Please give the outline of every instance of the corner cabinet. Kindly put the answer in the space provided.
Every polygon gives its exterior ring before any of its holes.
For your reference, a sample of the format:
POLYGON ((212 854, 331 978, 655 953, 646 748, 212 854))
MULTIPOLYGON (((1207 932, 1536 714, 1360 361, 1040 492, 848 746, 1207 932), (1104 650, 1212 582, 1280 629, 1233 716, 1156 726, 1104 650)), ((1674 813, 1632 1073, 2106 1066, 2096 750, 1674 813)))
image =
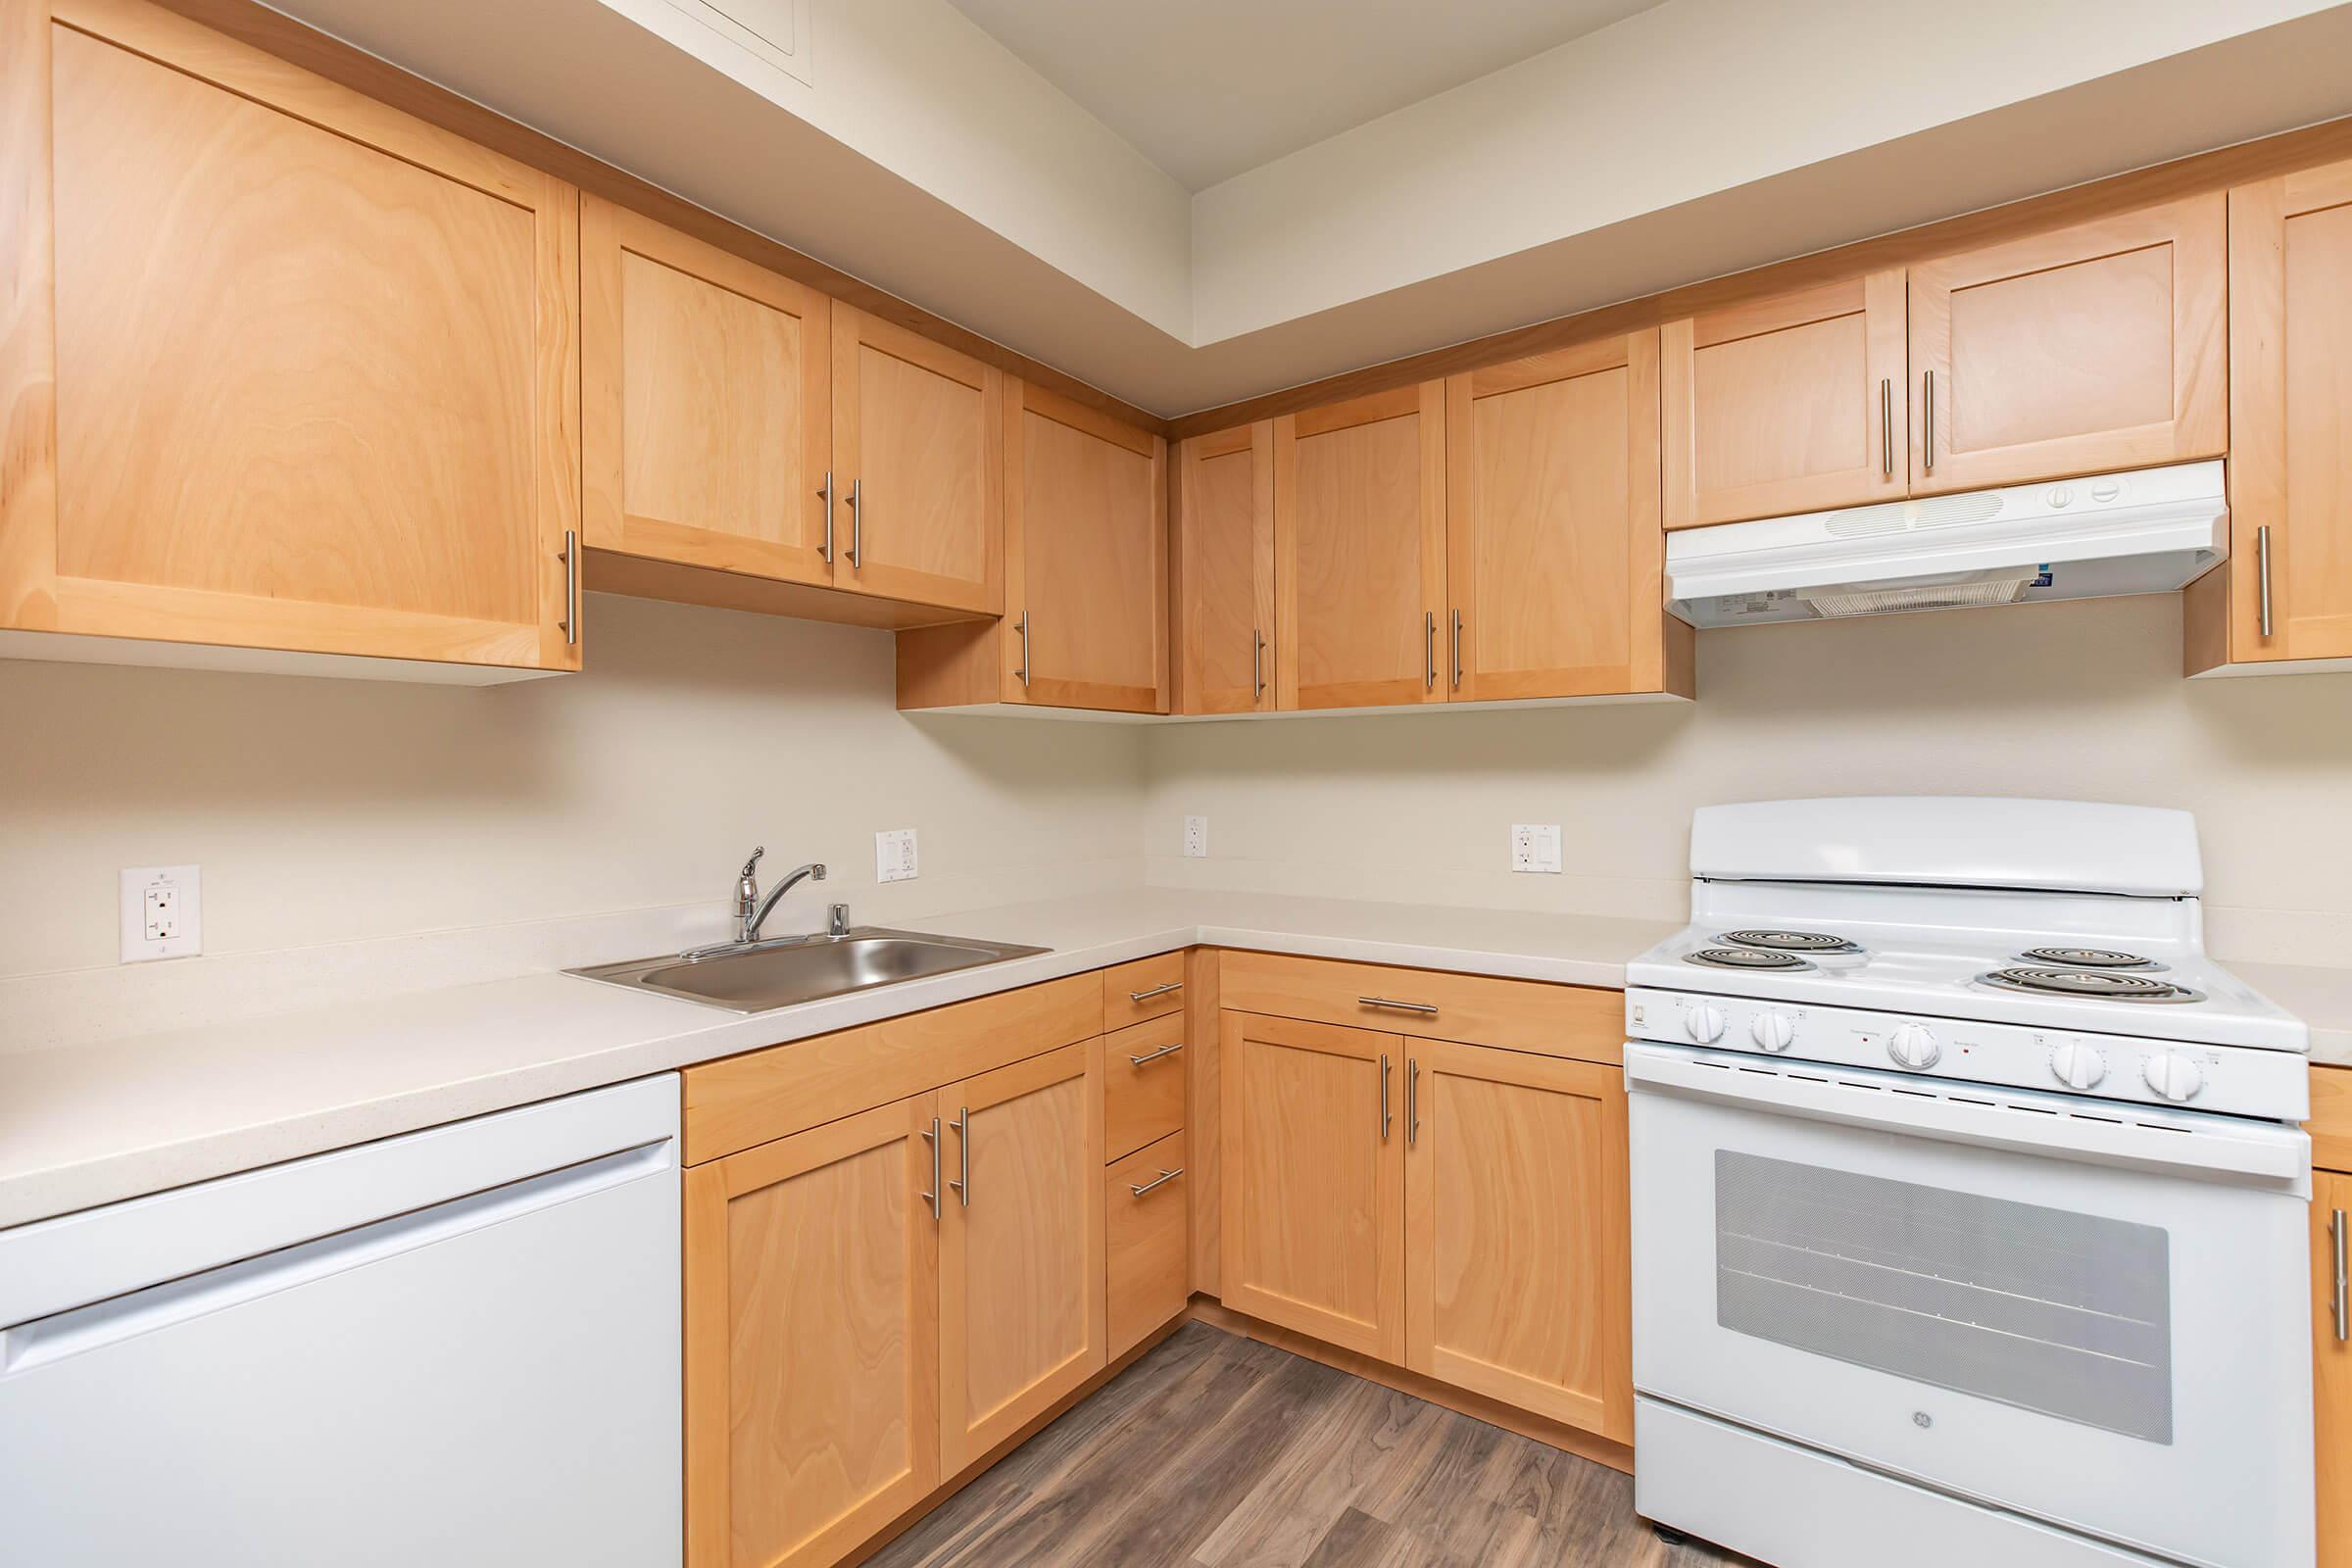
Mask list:
POLYGON ((2342 370, 2352 360, 2352 163, 2337 163, 2236 188, 2229 194, 2230 254, 2230 558, 2187 590, 2185 650, 2187 673, 2252 673, 2352 668, 2352 475, 2344 455, 2352 449, 2352 387, 2342 370))
POLYGON ((1006 377, 1003 435, 1005 587, 1002 619, 903 632, 899 645, 899 707, 906 709, 1007 706, 1145 714, 1167 713, 1169 707, 1169 620, 1166 441, 1057 394, 1006 377))
POLYGON ((1276 616, 1272 420, 1259 420, 1247 426, 1184 440, 1178 455, 1180 513, 1176 534, 1177 698, 1180 710, 1191 715, 1273 711, 1276 616))
POLYGON ((579 667, 576 547, 580 524, 578 195, 570 186, 140 0, 62 0, 9 7, 0 54, 0 397, 9 437, 0 501, 0 627, 14 656, 85 657, 31 633, 125 640, 94 655, 128 662, 219 663, 201 649, 251 649, 473 666, 472 677, 579 667))

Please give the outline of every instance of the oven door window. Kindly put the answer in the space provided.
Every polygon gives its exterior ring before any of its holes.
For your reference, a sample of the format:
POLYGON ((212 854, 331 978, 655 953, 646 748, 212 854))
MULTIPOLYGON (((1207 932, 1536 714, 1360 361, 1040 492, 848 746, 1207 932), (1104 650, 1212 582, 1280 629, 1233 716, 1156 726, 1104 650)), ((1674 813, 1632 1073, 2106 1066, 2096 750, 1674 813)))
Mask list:
POLYGON ((2156 1444, 2173 1442, 2169 1236, 2159 1227, 1718 1149, 1715 1154, 1717 1324, 1725 1330, 2156 1444))

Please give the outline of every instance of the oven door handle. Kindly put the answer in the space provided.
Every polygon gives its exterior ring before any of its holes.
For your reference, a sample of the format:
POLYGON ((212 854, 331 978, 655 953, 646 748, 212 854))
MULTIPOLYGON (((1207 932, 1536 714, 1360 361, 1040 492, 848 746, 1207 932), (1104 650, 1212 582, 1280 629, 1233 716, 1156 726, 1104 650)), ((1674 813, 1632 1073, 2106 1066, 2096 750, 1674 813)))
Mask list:
POLYGON ((1930 1078, 1937 1093, 1899 1092, 1913 1082, 1893 1074, 1793 1062, 1766 1066, 1745 1058, 1710 1056, 1637 1043, 1624 1053, 1627 1088, 1637 1094, 1661 1094, 1783 1115, 2086 1163, 2196 1178, 2308 1190, 2309 1142, 2301 1130, 2213 1116, 2211 1128, 2177 1119, 2134 1121, 2135 1106, 2120 1102, 2084 1102, 2100 1115, 2071 1114, 2062 1098, 1986 1094, 1984 1101, 1953 1099, 1941 1091, 1969 1086, 1930 1078))

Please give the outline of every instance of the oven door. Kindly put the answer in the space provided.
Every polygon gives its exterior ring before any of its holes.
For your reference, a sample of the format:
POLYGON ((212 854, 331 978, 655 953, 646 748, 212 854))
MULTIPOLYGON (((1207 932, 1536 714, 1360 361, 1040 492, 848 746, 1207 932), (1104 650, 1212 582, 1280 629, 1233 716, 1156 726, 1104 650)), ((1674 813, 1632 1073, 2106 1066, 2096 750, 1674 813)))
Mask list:
POLYGON ((2215 1568, 2309 1568, 2315 1548, 2306 1239, 2309 1141, 2290 1127, 1639 1043, 1626 1048, 1631 1132, 1636 1386, 1642 1393, 2106 1540, 2215 1568))

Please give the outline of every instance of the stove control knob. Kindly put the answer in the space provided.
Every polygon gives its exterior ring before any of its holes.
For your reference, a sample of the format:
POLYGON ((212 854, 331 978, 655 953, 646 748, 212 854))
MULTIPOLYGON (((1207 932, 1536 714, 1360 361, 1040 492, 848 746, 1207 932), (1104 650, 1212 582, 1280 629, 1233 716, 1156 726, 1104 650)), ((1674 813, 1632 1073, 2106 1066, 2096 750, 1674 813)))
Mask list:
POLYGON ((1933 1067, 1940 1058, 1940 1048, 1926 1024, 1906 1023, 1897 1027, 1888 1039, 1886 1050, 1891 1059, 1901 1066, 1915 1070, 1923 1070, 1933 1067))
POLYGON ((1766 1054, 1779 1054, 1787 1052, 1792 1044, 1794 1032, 1793 1022, 1788 1015, 1776 1011, 1765 1011, 1756 1015, 1751 1022, 1749 1031, 1754 1044, 1766 1054))
POLYGON ((2201 1067, 2193 1058, 2179 1053, 2168 1052, 2148 1058, 2142 1073, 2149 1088, 2160 1098, 2173 1102, 2186 1102, 2202 1089, 2203 1075, 2201 1067))
POLYGON ((1726 1026, 1726 1017, 1721 1008, 1712 1005, 1700 1004, 1690 1008, 1686 1017, 1686 1028, 1690 1038, 1702 1044, 1712 1043, 1721 1038, 1726 1026))
POLYGON ((2094 1048, 2080 1042, 2062 1042, 2053 1048, 2050 1056, 2050 1066, 2057 1079, 2068 1088, 2078 1091, 2088 1090, 2100 1082, 2106 1074, 2106 1063, 2094 1048))

